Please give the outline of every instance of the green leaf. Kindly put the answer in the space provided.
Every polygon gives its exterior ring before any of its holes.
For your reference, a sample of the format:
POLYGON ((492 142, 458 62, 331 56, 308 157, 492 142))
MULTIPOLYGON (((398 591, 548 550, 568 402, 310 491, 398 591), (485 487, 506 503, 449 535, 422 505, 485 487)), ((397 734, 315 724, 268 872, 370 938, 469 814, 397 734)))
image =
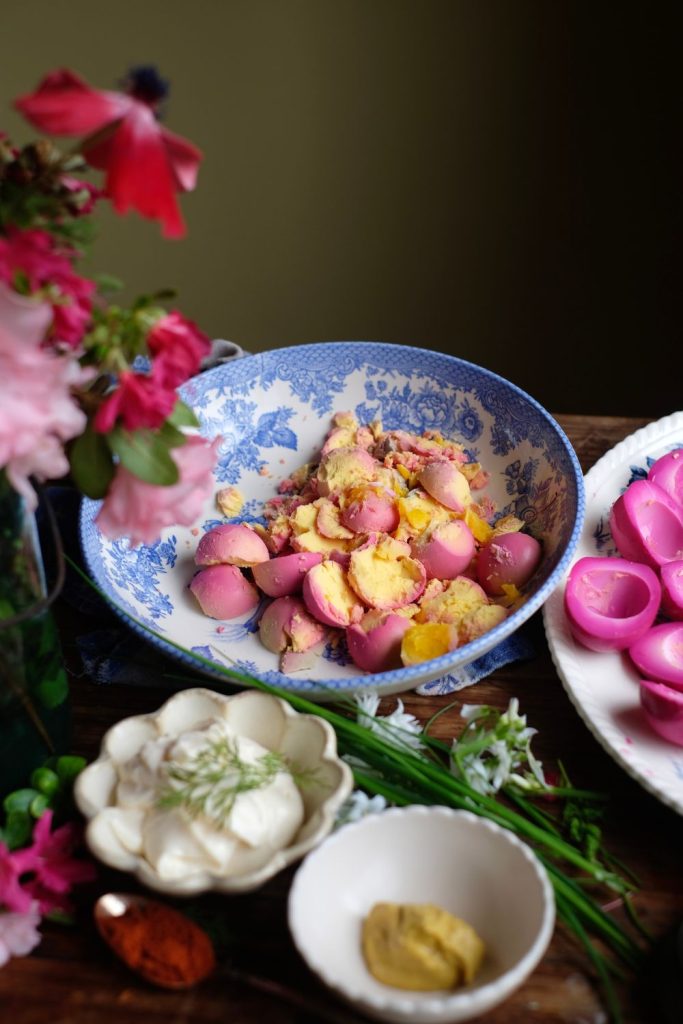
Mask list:
POLYGON ((44 916, 46 919, 59 924, 71 926, 75 925, 76 921, 75 915, 60 908, 56 908, 47 912, 44 916))
POLYGON ((67 785, 73 782, 78 775, 83 769, 87 763, 85 758, 81 756, 71 755, 63 755, 58 758, 56 764, 56 771, 63 784, 67 785))
POLYGON ((127 431, 122 428, 117 428, 106 437, 110 448, 120 459, 125 468, 145 482, 156 485, 173 485, 179 478, 179 471, 169 452, 168 445, 158 433, 150 430, 127 431))
POLYGON ((16 810, 8 814, 5 826, 3 830, 4 840, 7 846, 11 851, 27 844, 32 836, 33 826, 34 821, 27 811, 16 810))
POLYGON ((68 694, 68 683, 65 671, 63 669, 59 669, 55 676, 42 679, 35 689, 36 694, 45 708, 52 709, 57 707, 64 702, 68 694))
POLYGON ((100 273, 93 276, 98 290, 102 294, 109 294, 120 291, 124 288, 124 284, 122 280, 113 275, 105 273, 100 273))
POLYGON ((69 457, 73 478, 78 488, 90 498, 97 499, 104 497, 115 472, 110 450, 104 436, 93 429, 90 423, 84 433, 77 438, 71 447, 69 457))
POLYGON ((46 767, 41 767, 34 770, 30 780, 32 785, 41 793, 49 797, 56 793, 60 785, 60 779, 56 772, 46 767))
POLYGON ((8 815, 15 812, 27 812, 30 805, 34 798, 38 795, 38 791, 34 788, 22 788, 9 793, 5 798, 3 802, 3 808, 8 815))
POLYGON ((181 400, 178 400, 171 413, 167 421, 176 427, 187 426, 195 427, 199 426, 199 421, 192 409, 181 400))
POLYGON ((185 444, 186 436, 167 420, 158 431, 160 437, 169 448, 179 447, 185 444))
POLYGON ((37 820, 49 806, 49 798, 43 793, 39 793, 30 804, 29 810, 31 815, 37 820))

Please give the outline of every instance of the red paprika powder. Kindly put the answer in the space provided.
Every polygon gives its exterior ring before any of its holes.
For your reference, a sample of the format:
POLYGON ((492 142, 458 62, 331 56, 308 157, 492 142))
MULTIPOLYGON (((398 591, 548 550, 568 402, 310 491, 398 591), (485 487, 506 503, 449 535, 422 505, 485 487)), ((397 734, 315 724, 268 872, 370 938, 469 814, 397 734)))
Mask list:
POLYGON ((99 899, 95 909, 95 920, 101 935, 111 948, 129 967, 154 984, 167 988, 178 989, 192 986, 207 977, 215 967, 215 954, 211 940, 203 930, 185 915, 160 902, 142 897, 110 893, 99 899))

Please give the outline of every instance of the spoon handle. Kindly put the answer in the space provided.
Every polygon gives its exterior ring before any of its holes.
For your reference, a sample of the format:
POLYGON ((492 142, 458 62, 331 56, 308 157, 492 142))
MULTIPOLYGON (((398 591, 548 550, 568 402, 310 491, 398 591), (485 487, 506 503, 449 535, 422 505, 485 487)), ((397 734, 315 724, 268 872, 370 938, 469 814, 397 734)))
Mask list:
POLYGON ((316 997, 305 995, 273 979, 255 975, 230 967, 222 965, 219 973, 231 980, 267 994, 280 1001, 286 1002, 297 1008, 310 1014, 312 1019, 316 1021, 324 1021, 330 1024, 365 1024, 364 1020, 355 1014, 331 1007, 316 997))

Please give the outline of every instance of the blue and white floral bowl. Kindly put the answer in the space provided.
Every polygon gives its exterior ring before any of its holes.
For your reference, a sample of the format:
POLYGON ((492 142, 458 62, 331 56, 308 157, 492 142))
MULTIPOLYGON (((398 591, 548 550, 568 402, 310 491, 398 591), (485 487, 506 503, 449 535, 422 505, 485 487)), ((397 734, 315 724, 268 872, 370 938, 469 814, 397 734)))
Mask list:
POLYGON ((569 567, 584 519, 583 477, 576 455, 559 425, 534 399, 506 380, 485 369, 451 356, 412 347, 370 342, 331 342, 280 349, 231 361, 200 374, 182 387, 181 394, 198 415, 202 436, 223 438, 216 473, 216 486, 237 485, 247 500, 238 520, 258 522, 264 502, 276 494, 278 483, 302 464, 314 460, 335 412, 352 410, 362 423, 379 418, 385 429, 439 430, 445 437, 459 441, 492 475, 487 489, 502 514, 518 515, 543 545, 544 557, 525 604, 489 633, 441 657, 416 666, 373 675, 360 674, 341 645, 327 647, 313 671, 287 677, 278 671, 277 657, 262 646, 257 633, 261 611, 223 624, 203 616, 187 587, 194 571, 193 555, 202 532, 222 522, 212 498, 193 528, 169 528, 157 544, 130 549, 127 541, 108 541, 93 524, 100 504, 86 499, 81 512, 81 539, 88 566, 99 587, 135 629, 172 657, 212 674, 210 664, 196 664, 191 654, 252 675, 267 683, 322 700, 371 686, 384 694, 401 692, 443 677, 483 656, 512 634, 546 601, 569 567))

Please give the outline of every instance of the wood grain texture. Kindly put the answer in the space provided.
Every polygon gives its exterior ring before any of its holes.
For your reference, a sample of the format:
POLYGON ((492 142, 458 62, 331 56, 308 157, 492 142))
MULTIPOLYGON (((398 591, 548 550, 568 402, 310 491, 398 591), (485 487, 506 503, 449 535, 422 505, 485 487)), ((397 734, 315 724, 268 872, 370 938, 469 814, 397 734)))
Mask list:
MULTIPOLYGON (((282 874, 254 894, 234 897, 212 895, 193 902, 194 910, 222 926, 218 972, 195 990, 179 994, 157 990, 130 973, 100 940, 90 918, 93 899, 103 890, 136 888, 127 877, 102 868, 97 882, 79 894, 75 929, 45 923, 43 942, 30 957, 11 961, 0 973, 2 1020, 12 1024, 195 1024, 199 1022, 293 1024, 354 1024, 362 1019, 327 993, 302 963, 289 938, 286 920, 286 899, 294 868, 282 874), (235 978, 235 971, 253 977, 251 983, 235 978)), ((576 784, 608 791, 611 800, 605 826, 606 843, 641 879, 634 905, 654 937, 662 936, 683 917, 683 819, 646 792, 608 757, 575 712, 554 670, 539 613, 525 626, 537 652, 533 659, 504 668, 457 698, 504 707, 516 695, 530 724, 540 731, 533 748, 548 766, 561 759, 576 784)), ((490 1024, 599 1024, 607 1020, 591 965, 573 939, 559 925, 546 955, 531 977, 505 1004, 481 1019, 490 1024)), ((59 611, 67 656, 73 668, 74 752, 94 757, 104 729, 125 715, 154 710, 163 700, 158 687, 95 686, 80 668, 72 647, 76 634, 88 630, 82 616, 63 606, 59 611)), ((574 445, 584 471, 623 437, 646 424, 647 420, 557 415, 574 445)), ((630 979, 621 987, 625 1024, 656 1024, 646 979, 630 979)), ((408 710, 424 721, 453 698, 409 695, 402 695, 408 710)), ((450 738, 462 725, 456 707, 439 717, 435 734, 450 738)))

